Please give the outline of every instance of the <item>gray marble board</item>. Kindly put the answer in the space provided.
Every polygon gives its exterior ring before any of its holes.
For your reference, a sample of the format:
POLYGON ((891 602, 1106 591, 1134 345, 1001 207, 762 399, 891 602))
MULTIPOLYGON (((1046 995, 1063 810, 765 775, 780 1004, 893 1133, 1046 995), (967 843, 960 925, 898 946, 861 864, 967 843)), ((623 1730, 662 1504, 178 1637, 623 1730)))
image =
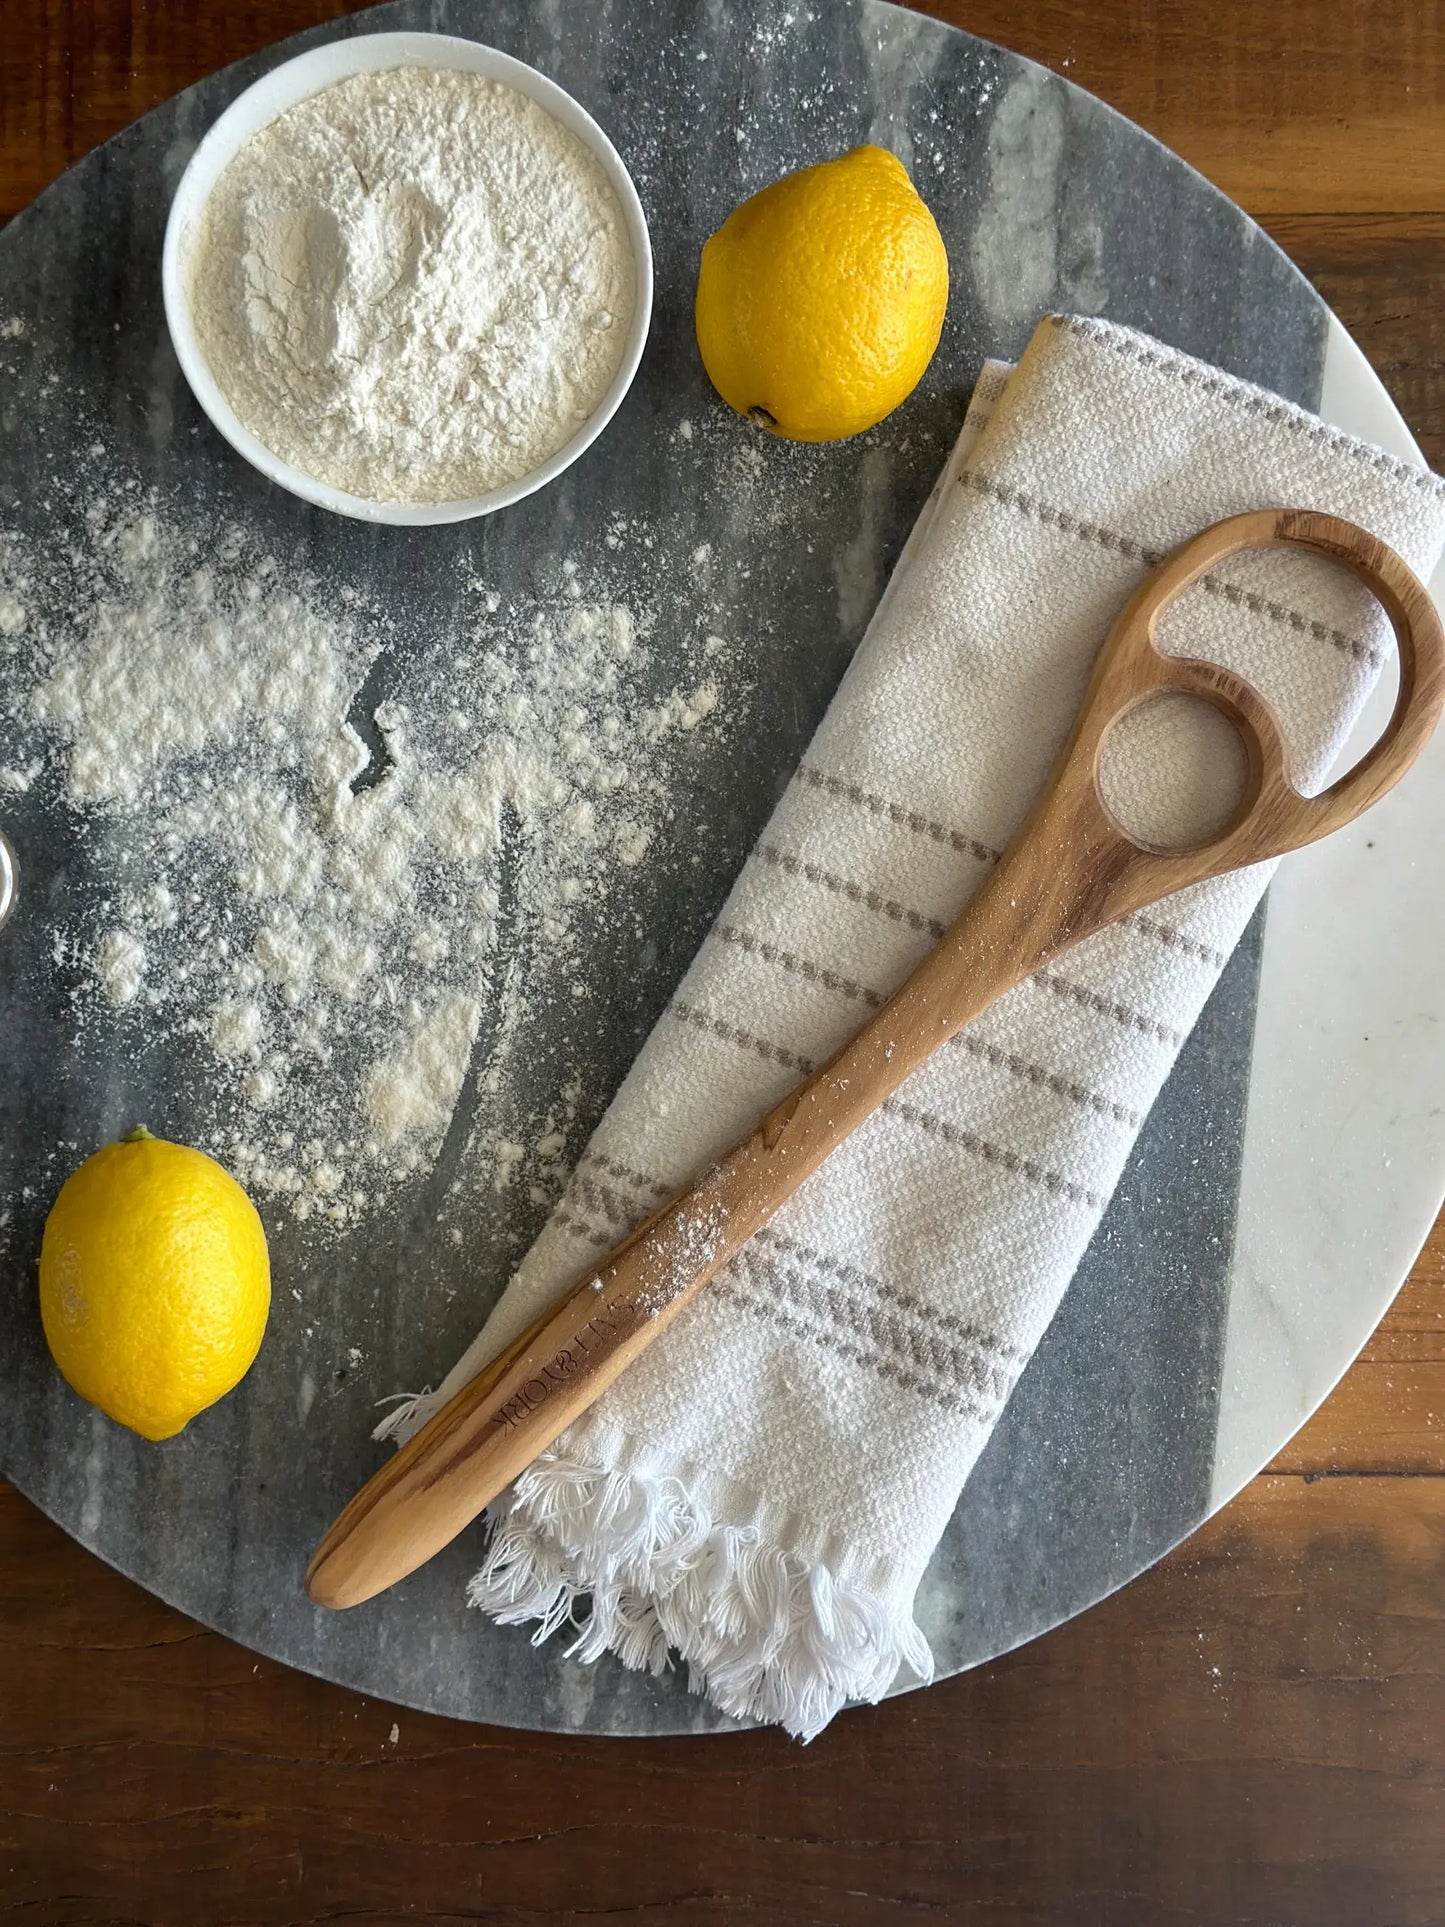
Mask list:
MULTIPOLYGON (((950 442, 982 358, 1017 355, 1042 309, 1097 312, 1136 326, 1309 406, 1317 400, 1329 316, 1307 284, 1242 212, 1149 137, 1067 82, 993 46, 888 5, 583 0, 402 0, 280 45, 185 92, 76 166, 0 235, 0 304, 28 328, 0 357, 0 522, 58 540, 46 479, 89 458, 67 402, 82 394, 135 470, 300 557, 317 581, 426 607, 443 553, 514 579, 597 540, 613 513, 649 518, 664 574, 704 535, 729 586, 731 621, 764 637, 769 663, 739 752, 704 759, 680 801, 676 834, 701 861, 643 866, 597 929, 593 977, 576 1020, 528 1038, 540 1094, 584 1058, 588 1091, 612 1090, 680 974, 828 701, 950 442), (428 530, 369 528, 308 509, 243 466, 199 414, 170 353, 159 302, 159 252, 169 194, 193 146, 221 109, 267 67, 328 36, 400 27, 468 34, 536 64, 577 96, 608 130, 635 176, 652 228, 658 279, 653 332, 636 386, 608 434, 558 484, 486 523, 428 530), (718 414, 691 340, 691 296, 700 244, 739 199, 781 173, 871 138, 901 155, 939 219, 953 268, 953 292, 941 348, 918 393, 877 432, 822 451, 767 441, 750 480, 726 491, 677 449, 676 422, 718 414)), ((520 1190, 477 1208, 463 1249, 428 1241, 435 1199, 465 1136, 462 1118, 396 1212, 320 1254, 290 1220, 271 1225, 278 1291, 268 1343, 241 1391, 161 1448, 143 1444, 85 1408, 57 1378, 40 1335, 33 1279, 56 1139, 98 1145, 138 1114, 185 1139, 188 1067, 123 1028, 74 1055, 49 934, 96 856, 54 790, 42 784, 4 806, 25 874, 22 910, 0 944, 0 1197, 12 1207, 0 1256, 0 1464, 15 1483, 92 1550, 176 1606, 260 1651, 394 1701, 483 1721, 604 1733, 658 1733, 724 1726, 673 1678, 641 1678, 608 1661, 586 1670, 463 1608, 477 1545, 466 1540, 370 1606, 336 1617, 309 1608, 298 1584, 307 1555, 339 1504, 379 1462, 368 1434, 376 1396, 436 1379, 469 1338, 543 1214, 520 1190), (321 1376, 324 1395, 301 1417, 295 1387, 302 1368, 321 1376), (337 1362, 354 1342, 367 1364, 353 1381, 337 1362)), ((943 1674, 979 1663, 1083 1609, 1149 1565, 1209 1512, 1222 1342, 1260 939, 1256 924, 1184 1052, 1082 1268, 970 1483, 924 1587, 920 1614, 943 1674)))

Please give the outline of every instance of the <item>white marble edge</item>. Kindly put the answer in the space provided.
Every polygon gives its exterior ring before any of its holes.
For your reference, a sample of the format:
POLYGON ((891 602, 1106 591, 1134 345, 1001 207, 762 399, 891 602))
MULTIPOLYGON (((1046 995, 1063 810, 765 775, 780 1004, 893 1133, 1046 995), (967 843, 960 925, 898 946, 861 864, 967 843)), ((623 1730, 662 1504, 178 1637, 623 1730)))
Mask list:
MULTIPOLYGON (((1358 1354, 1405 1280, 1445 1197, 1445 1012, 1440 955, 1445 945, 1445 736, 1443 729, 1408 779, 1349 829, 1286 860, 1272 885, 1267 914, 1222 1367, 1210 1510, 1220 1507, 1265 1466, 1327 1396, 1358 1354)), ((1319 410, 1324 419, 1424 467, 1424 458, 1368 360, 1337 318, 1330 317, 1319 410)), ((1386 676, 1340 758, 1346 767, 1383 728, 1394 691, 1386 676)), ((1444 563, 1430 585, 1437 605, 1445 612, 1444 563)))

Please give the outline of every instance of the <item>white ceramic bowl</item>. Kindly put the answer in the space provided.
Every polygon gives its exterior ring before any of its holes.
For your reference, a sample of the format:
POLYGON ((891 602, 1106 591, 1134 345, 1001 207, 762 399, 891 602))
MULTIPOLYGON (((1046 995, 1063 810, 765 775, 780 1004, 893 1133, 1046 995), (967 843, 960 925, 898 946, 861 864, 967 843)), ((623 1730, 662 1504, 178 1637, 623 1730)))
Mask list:
POLYGON ((537 491, 573 463, 599 435, 618 408, 636 373, 648 332, 653 294, 652 258, 646 218, 630 174, 605 133, 570 95, 535 69, 493 48, 454 36, 410 32, 367 35, 334 41, 282 64, 242 93, 213 125, 196 150, 176 189, 164 238, 162 272, 165 314, 176 356, 194 394, 218 431, 267 478, 313 504, 359 519, 406 526, 441 524, 487 515, 537 491), (497 81, 534 100, 589 149, 601 166, 621 206, 637 275, 634 308, 621 362, 596 411, 560 449, 530 473, 478 497, 434 503, 380 502, 356 496, 317 480, 276 455, 241 423, 214 379, 196 336, 188 298, 189 254, 203 206, 225 167, 252 135, 286 109, 347 76, 408 66, 460 69, 497 81))

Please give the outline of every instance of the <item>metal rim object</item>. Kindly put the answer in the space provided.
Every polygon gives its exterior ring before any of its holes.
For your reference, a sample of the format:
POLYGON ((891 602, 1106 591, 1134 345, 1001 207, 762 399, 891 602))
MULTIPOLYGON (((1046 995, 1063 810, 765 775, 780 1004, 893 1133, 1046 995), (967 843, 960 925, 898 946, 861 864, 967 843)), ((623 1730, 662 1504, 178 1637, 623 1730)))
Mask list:
POLYGON ((18 890, 18 864, 13 847, 2 831, 0 831, 0 929, 6 923, 14 907, 18 890))

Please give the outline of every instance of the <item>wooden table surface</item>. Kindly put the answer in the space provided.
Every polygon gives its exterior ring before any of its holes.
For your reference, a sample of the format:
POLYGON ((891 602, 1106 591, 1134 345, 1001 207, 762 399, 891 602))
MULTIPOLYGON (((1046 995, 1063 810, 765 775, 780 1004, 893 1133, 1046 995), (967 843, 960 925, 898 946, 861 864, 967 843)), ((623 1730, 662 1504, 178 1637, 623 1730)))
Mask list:
MULTIPOLYGON (((515 1734, 401 1711, 258 1659, 157 1603, 74 1545, 13 1491, 0 1485, 0 1918, 19 1922, 296 1923, 340 1920, 733 1924, 1026 1923, 1290 1923, 1374 1927, 1445 1922, 1445 1220, 1389 1317, 1323 1411, 1242 1496, 1171 1559, 1095 1610, 1007 1659, 893 1703, 848 1714, 806 1751, 772 1733, 631 1743, 515 1734)), ((939 14, 1048 64, 1151 129, 1261 220, 1351 327, 1438 468, 1445 467, 1445 3, 1429 0, 943 0, 939 14)), ((6 0, 0 31, 0 218, 17 211, 71 162, 183 85, 286 34, 351 9, 342 0, 6 0)))

